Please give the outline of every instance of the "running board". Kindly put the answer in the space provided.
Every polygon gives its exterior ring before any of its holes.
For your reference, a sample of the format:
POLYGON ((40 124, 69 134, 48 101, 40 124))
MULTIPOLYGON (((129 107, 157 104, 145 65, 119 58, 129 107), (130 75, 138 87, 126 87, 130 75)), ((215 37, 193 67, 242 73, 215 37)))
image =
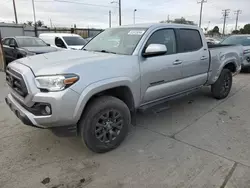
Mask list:
MULTIPOLYGON (((179 94, 166 97, 156 100, 152 102, 141 105, 138 109, 139 112, 143 112, 147 110, 148 109, 155 107, 157 107, 157 106, 172 100, 180 98, 188 95, 192 93, 193 93, 201 88, 202 87, 197 87, 199 88, 195 88, 182 93, 179 93, 179 94)), ((167 109, 170 108, 168 107, 170 106, 167 106, 163 108, 167 109)), ((161 107, 162 109, 162 106, 161 107)))

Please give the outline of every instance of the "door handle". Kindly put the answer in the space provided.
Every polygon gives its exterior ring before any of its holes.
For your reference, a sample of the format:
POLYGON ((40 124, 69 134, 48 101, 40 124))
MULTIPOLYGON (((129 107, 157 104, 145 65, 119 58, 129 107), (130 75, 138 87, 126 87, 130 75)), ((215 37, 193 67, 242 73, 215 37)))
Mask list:
POLYGON ((178 65, 182 64, 182 61, 178 60, 177 60, 173 62, 173 65, 178 65))
POLYGON ((209 58, 205 56, 203 56, 202 55, 201 60, 207 60, 209 58))

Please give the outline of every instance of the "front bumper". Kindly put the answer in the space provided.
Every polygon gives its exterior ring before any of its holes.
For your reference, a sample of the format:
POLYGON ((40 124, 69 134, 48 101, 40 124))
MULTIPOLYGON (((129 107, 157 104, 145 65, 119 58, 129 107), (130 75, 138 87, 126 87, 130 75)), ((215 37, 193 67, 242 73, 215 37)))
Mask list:
POLYGON ((248 55, 246 58, 245 56, 243 63, 242 61, 242 66, 243 68, 248 67, 250 67, 250 58, 248 55))
POLYGON ((52 113, 51 115, 36 115, 31 112, 26 106, 12 96, 12 94, 8 94, 5 99, 6 103, 18 118, 25 124, 31 126, 42 128, 52 128, 64 126, 75 125, 77 121, 73 116, 76 105, 80 95, 72 90, 68 89, 61 92, 38 93, 33 97, 32 101, 36 103, 47 103, 51 105, 52 113))

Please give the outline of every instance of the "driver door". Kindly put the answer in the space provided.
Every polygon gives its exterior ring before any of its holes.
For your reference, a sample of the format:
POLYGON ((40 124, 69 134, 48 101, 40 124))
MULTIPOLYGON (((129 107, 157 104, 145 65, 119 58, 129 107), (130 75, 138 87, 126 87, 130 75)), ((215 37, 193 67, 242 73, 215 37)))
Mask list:
POLYGON ((182 62, 178 58, 177 50, 176 45, 176 37, 174 29, 161 29, 154 32, 149 38, 144 48, 144 52, 148 45, 153 44, 162 44, 166 45, 167 49, 167 53, 163 55, 159 55, 145 58, 141 57, 141 90, 143 104, 149 103, 166 97, 180 92, 181 88, 178 88, 178 84, 182 77, 182 62))

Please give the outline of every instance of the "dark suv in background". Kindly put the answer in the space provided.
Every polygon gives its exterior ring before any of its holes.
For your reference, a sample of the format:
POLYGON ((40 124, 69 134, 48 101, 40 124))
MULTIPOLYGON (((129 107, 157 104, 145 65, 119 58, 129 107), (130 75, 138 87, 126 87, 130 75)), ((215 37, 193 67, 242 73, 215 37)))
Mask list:
POLYGON ((52 47, 48 44, 43 41, 43 40, 36 37, 18 36, 14 37, 7 37, 2 40, 3 46, 3 50, 5 57, 6 62, 7 64, 17 59, 22 58, 28 56, 45 53, 51 52, 58 51, 58 49, 54 47, 52 47))
POLYGON ((230 36, 223 41, 222 40, 221 44, 230 45, 242 45, 244 50, 243 52, 244 56, 244 60, 242 64, 242 68, 248 68, 249 70, 250 66, 250 35, 232 35, 230 36))

